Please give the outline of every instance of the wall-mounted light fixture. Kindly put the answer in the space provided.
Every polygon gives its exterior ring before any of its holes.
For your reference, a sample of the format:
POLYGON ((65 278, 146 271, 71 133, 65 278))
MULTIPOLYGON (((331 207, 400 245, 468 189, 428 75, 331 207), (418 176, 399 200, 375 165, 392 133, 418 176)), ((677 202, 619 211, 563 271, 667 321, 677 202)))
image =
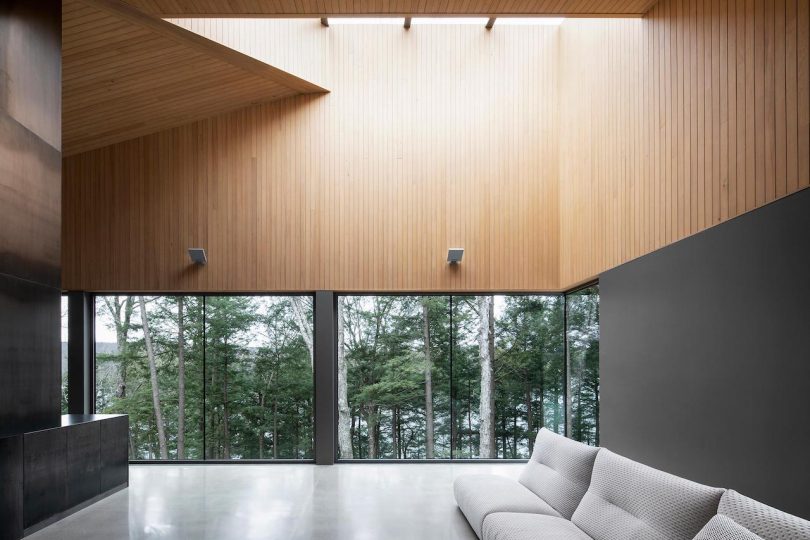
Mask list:
POLYGON ((464 248, 448 248, 447 261, 450 264, 457 264, 461 262, 464 252, 464 248))
POLYGON ((191 260, 194 264, 203 265, 207 264, 207 258, 206 253, 204 248, 189 248, 188 253, 191 260))

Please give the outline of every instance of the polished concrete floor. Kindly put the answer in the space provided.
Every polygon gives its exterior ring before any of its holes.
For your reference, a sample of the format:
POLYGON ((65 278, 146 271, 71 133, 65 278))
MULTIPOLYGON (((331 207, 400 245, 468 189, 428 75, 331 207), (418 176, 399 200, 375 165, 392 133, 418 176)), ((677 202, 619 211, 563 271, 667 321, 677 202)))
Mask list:
POLYGON ((130 487, 72 515, 28 537, 33 540, 198 539, 202 540, 297 539, 474 539, 475 535, 454 502, 451 483, 456 476, 467 473, 493 473, 516 478, 523 466, 514 464, 342 464, 333 466, 291 465, 145 465, 130 467, 130 487))

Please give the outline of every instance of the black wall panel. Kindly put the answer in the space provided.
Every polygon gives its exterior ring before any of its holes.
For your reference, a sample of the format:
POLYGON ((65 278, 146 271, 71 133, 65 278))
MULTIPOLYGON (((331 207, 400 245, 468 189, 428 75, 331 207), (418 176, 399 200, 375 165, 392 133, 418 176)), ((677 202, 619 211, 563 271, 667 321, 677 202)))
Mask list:
POLYGON ((67 447, 66 430, 58 428, 24 434, 24 527, 27 528, 66 509, 67 479, 67 447))
POLYGON ((60 349, 60 290, 0 274, 0 435, 30 431, 59 425, 60 417, 61 382, 60 349))
POLYGON ((704 483, 732 488, 771 505, 810 519, 810 349, 810 190, 804 190, 600 275, 601 309, 601 441, 604 446, 655 467, 704 483))
POLYGON ((59 321, 61 216, 60 82, 61 76, 61 2, 54 0, 29 1, 9 0, 0 3, 0 139, 0 436, 59 425, 60 407, 60 325, 59 321))

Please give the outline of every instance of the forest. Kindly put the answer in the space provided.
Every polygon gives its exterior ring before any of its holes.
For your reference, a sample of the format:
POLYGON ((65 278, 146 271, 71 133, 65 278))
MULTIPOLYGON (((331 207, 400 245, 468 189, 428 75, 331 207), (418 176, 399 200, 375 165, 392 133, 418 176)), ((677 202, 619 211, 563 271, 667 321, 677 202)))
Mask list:
MULTIPOLYGON (((340 296, 338 300, 338 438, 340 459, 420 459, 525 458, 531 453, 534 436, 542 426, 592 444, 598 444, 598 291, 595 287, 570 295, 396 296, 340 296)), ((132 459, 309 459, 313 457, 313 308, 311 296, 97 296, 96 300, 96 411, 130 414, 130 455, 132 459)))

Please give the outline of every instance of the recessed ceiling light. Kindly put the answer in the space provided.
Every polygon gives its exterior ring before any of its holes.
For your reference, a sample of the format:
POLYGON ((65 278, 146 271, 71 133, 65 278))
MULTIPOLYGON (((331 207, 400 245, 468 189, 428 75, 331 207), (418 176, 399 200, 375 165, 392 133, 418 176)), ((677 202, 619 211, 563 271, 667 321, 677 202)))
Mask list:
POLYGON ((383 18, 365 17, 329 17, 328 20, 330 26, 345 25, 397 25, 402 26, 404 23, 404 18, 400 17, 387 17, 383 18))
POLYGON ((495 26, 514 25, 540 25, 559 26, 566 18, 543 17, 501 17, 496 19, 495 26))
POLYGON ((486 25, 489 19, 488 18, 472 17, 415 17, 411 20, 414 25, 428 25, 432 24, 439 25, 477 25, 482 26, 486 25))

